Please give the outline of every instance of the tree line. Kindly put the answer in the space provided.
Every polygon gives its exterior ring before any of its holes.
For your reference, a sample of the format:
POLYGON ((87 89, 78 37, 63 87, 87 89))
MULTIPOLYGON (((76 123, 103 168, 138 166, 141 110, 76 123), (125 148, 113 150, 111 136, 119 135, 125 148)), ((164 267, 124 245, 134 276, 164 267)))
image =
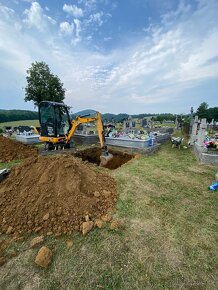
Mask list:
POLYGON ((15 121, 28 120, 34 120, 38 119, 38 112, 25 110, 0 110, 0 123, 5 122, 15 121))

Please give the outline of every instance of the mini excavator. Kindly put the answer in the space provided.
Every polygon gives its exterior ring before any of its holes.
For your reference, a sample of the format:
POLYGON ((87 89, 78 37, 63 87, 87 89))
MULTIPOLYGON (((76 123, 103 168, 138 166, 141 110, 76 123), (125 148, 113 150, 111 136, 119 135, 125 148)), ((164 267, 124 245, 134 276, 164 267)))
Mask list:
POLYGON ((60 103, 48 101, 42 101, 39 105, 39 120, 41 128, 40 137, 39 136, 40 141, 45 142, 45 150, 54 150, 58 148, 64 149, 73 147, 72 138, 75 132, 79 125, 90 122, 96 122, 100 144, 101 145, 102 153, 100 157, 100 166, 105 166, 113 157, 113 155, 109 153, 106 145, 105 144, 104 130, 101 115, 99 112, 96 112, 95 116, 88 115, 78 116, 73 120, 71 120, 68 109, 68 106, 63 103, 60 103))

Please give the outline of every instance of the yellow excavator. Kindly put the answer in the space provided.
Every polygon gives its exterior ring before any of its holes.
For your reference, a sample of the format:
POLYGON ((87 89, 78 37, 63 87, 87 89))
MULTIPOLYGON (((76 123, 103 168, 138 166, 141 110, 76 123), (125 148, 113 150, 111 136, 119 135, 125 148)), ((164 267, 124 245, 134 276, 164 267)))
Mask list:
POLYGON ((39 140, 45 143, 46 150, 54 150, 58 148, 64 149, 73 147, 72 138, 75 132, 79 125, 86 123, 92 122, 96 122, 100 144, 101 145, 102 153, 100 157, 100 166, 105 166, 113 157, 113 155, 109 153, 106 145, 105 144, 104 130, 101 115, 99 112, 96 112, 95 116, 85 115, 81 116, 77 116, 74 120, 71 120, 68 109, 68 106, 63 103, 60 103, 48 101, 42 101, 39 105, 39 119, 41 130, 39 140))

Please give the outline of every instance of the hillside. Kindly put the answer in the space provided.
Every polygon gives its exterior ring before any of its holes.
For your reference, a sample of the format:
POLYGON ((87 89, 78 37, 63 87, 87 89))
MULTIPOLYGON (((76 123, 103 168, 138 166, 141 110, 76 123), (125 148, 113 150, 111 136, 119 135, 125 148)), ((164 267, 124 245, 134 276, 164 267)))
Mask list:
POLYGON ((83 115, 94 114, 96 111, 92 109, 87 109, 74 113, 74 115, 78 116, 78 115, 82 116, 83 115))
POLYGON ((0 123, 5 122, 17 121, 24 120, 34 120, 38 119, 38 112, 34 111, 24 110, 4 110, 0 109, 0 123))

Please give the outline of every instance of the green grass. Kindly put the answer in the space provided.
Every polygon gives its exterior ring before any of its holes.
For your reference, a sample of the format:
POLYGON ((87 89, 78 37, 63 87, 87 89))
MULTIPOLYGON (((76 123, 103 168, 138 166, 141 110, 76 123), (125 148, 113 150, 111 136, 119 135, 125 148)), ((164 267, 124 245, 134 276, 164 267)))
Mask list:
POLYGON ((0 169, 6 168, 10 168, 20 163, 22 161, 18 160, 14 160, 6 163, 0 162, 0 169))
POLYGON ((39 121, 37 120, 22 120, 20 121, 16 121, 8 122, 0 123, 0 128, 3 128, 5 126, 10 126, 15 127, 20 125, 33 126, 38 127, 39 125, 39 121))
POLYGON ((53 262, 47 270, 41 269, 34 264, 34 258, 38 249, 29 249, 30 236, 26 241, 12 244, 13 249, 17 249, 19 255, 0 268, 0 289, 106 289, 206 289, 217 289, 217 225, 216 221, 218 200, 217 192, 208 191, 208 186, 213 182, 217 168, 198 164, 190 149, 172 149, 170 145, 166 145, 155 155, 132 160, 117 170, 108 172, 116 179, 119 198, 115 217, 123 220, 124 228, 117 231, 110 231, 108 227, 101 230, 96 229, 92 231, 85 237, 77 233, 57 238, 47 237, 45 243, 53 252, 53 262), (73 239, 73 248, 67 248, 65 239, 73 239))

